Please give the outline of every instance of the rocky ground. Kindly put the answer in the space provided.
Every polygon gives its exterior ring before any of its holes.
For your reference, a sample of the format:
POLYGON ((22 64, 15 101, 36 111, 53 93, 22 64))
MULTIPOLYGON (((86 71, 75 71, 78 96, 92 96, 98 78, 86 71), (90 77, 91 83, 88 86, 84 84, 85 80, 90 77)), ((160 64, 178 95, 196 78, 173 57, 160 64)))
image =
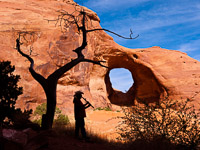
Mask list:
MULTIPOLYGON (((117 118, 118 117, 122 116, 123 114, 122 112, 112 111, 99 110, 93 111, 92 110, 87 112, 87 117, 85 119, 86 128, 88 131, 89 132, 93 132, 91 133, 97 134, 110 140, 111 140, 115 139, 118 135, 116 129, 116 127, 119 123, 121 119, 117 118)), ((71 117, 74 115, 70 116, 70 117, 72 121, 70 122, 74 122, 73 121, 71 117)))
POLYGON ((78 140, 69 136, 61 136, 57 137, 53 136, 55 137, 48 137, 49 143, 48 147, 41 148, 41 150, 67 150, 65 149, 74 150, 105 150, 109 150, 113 147, 116 146, 111 144, 105 143, 98 143, 91 140, 92 141, 88 141, 78 140))
MULTIPOLYGON (((70 149, 74 150, 79 149, 85 150, 92 149, 103 149, 107 150, 114 146, 114 148, 116 144, 110 144, 116 142, 116 138, 118 135, 116 131, 116 127, 120 121, 119 117, 123 115, 122 112, 118 111, 93 110, 89 110, 87 113, 87 118, 85 119, 86 129, 87 133, 90 138, 89 140, 77 139, 74 136, 74 118, 73 114, 69 115, 70 123, 67 127, 56 127, 49 131, 42 131, 36 132, 30 129, 15 134, 18 138, 11 138, 11 134, 16 131, 7 131, 8 133, 7 135, 10 139, 3 142, 5 144, 4 149, 8 150, 15 149, 15 150, 23 148, 29 150, 35 150, 42 146, 41 150, 55 150, 53 149, 59 150, 70 149)), ((2 140, 0 143, 1 144, 2 140)))
MULTIPOLYGON (((37 132, 30 129, 26 129, 26 130, 18 134, 18 139, 15 138, 15 142, 11 142, 11 140, 5 140, 5 138, 3 142, 4 144, 4 148, 1 147, 2 142, 0 137, 0 150, 59 150, 67 150, 65 149, 72 150, 111 150, 109 149, 122 150, 130 149, 139 150, 177 150, 177 147, 166 142, 163 143, 158 140, 154 142, 150 143, 145 143, 145 141, 137 141, 131 145, 126 145, 121 142, 116 140, 119 135, 117 134, 116 127, 122 119, 117 118, 123 116, 122 111, 89 110, 87 112, 87 117, 85 120, 87 133, 90 138, 89 140, 84 140, 80 138, 78 139, 74 137, 74 123, 73 114, 69 115, 70 125, 63 127, 55 127, 51 130, 45 131, 41 131, 37 132)), ((185 149, 184 147, 181 147, 180 150, 185 149)))

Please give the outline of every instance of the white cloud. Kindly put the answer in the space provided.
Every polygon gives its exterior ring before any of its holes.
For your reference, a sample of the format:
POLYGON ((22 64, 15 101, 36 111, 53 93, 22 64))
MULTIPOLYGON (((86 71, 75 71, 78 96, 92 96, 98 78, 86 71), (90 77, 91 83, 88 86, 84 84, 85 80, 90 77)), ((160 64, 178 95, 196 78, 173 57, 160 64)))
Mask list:
POLYGON ((173 10, 169 12, 164 12, 166 11, 160 12, 160 11, 156 13, 156 12, 149 11, 143 12, 136 17, 128 16, 127 16, 120 20, 114 20, 112 23, 112 24, 109 22, 103 24, 103 25, 108 26, 109 25, 111 29, 113 26, 113 30, 119 30, 120 27, 120 33, 126 33, 130 30, 127 29, 131 28, 138 33, 141 33, 146 32, 150 30, 165 27, 175 25, 192 22, 199 21, 200 21, 200 10, 199 12, 193 11, 186 11, 183 13, 181 9, 179 10, 173 10), (180 12, 182 13, 178 15, 178 12, 180 12), (165 14, 166 15, 161 15, 161 14, 165 14), (177 14, 174 16, 172 15, 177 14))
POLYGON ((84 4, 92 8, 97 9, 103 11, 111 11, 121 8, 128 8, 134 6, 135 6, 144 2, 151 1, 149 0, 94 0, 96 1, 92 0, 89 0, 84 4))
POLYGON ((183 4, 180 4, 176 2, 166 5, 164 5, 164 4, 146 11, 147 10, 143 10, 140 14, 141 15, 145 14, 143 15, 147 16, 145 15, 152 16, 163 16, 161 17, 165 16, 169 17, 169 16, 171 17, 175 15, 175 16, 179 15, 183 15, 187 14, 196 13, 200 11, 199 6, 192 3, 187 5, 183 4))
POLYGON ((196 40, 195 40, 188 42, 190 43, 185 43, 179 46, 178 50, 184 52, 189 52, 196 51, 200 50, 200 39, 196 40))
MULTIPOLYGON (((150 43, 150 45, 153 43, 157 45, 162 42, 165 41, 172 41, 174 40, 175 42, 181 39, 176 39, 176 41, 173 39, 177 38, 172 36, 176 36, 175 33, 178 32, 180 34, 184 33, 182 36, 188 36, 190 29, 191 31, 191 35, 197 34, 199 33, 198 29, 194 30, 199 26, 200 18, 200 12, 199 5, 195 5, 192 2, 187 4, 177 3, 177 1, 175 2, 168 5, 167 6, 164 2, 165 6, 161 5, 154 5, 156 6, 149 8, 151 9, 145 9, 141 11, 136 15, 135 15, 133 10, 133 12, 127 11, 126 17, 125 15, 120 18, 115 19, 111 21, 104 22, 102 23, 102 27, 106 28, 127 37, 129 36, 129 29, 131 28, 132 29, 135 36, 139 34, 140 36, 137 40, 140 41, 141 37, 145 43, 150 43), (178 28, 183 27, 182 30, 186 30, 185 33, 182 31, 176 31, 176 25, 177 27, 178 28), (186 24, 188 28, 184 28, 186 24), (193 29, 192 25, 195 25, 193 29), (174 27, 174 30, 172 30, 172 27, 174 27), (144 41, 147 40, 146 42, 144 41)), ((110 34, 110 35, 114 37, 115 41, 120 43, 122 44, 127 42, 122 39, 117 37, 110 34)), ((175 49, 178 47, 176 46, 170 46, 170 47, 175 49)), ((110 7, 111 13, 113 11, 110 7)), ((135 43, 138 41, 132 41, 135 43)), ((142 45, 138 47, 143 47, 143 45, 142 45)), ((131 47, 133 46, 129 46, 127 47, 131 47)))
POLYGON ((200 61, 200 53, 199 55, 195 55, 194 58, 195 59, 199 61, 200 61))

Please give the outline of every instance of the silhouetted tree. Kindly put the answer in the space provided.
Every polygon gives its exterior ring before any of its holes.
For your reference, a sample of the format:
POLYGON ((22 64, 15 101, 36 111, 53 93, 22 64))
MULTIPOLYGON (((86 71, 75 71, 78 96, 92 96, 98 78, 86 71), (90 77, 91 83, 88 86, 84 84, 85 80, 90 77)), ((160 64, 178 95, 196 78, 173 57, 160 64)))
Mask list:
MULTIPOLYGON (((30 64, 29 70, 34 79, 42 86, 45 92, 47 100, 47 110, 45 115, 43 115, 42 120, 42 128, 44 129, 48 129, 52 128, 56 105, 56 93, 57 83, 59 79, 63 76, 63 74, 81 62, 87 62, 99 65, 103 67, 107 67, 102 64, 105 61, 96 61, 88 59, 85 58, 82 52, 85 48, 87 45, 87 34, 94 31, 101 30, 105 30, 123 38, 123 37, 115 33, 105 29, 87 29, 86 24, 87 19, 87 15, 85 11, 84 10, 78 11, 76 10, 79 14, 76 16, 65 11, 60 11, 61 15, 59 15, 57 19, 53 21, 55 21, 60 22, 58 23, 64 22, 64 24, 65 28, 71 26, 69 25, 74 25, 77 27, 80 37, 82 37, 82 44, 74 50, 73 50, 77 55, 77 57, 66 64, 62 66, 56 70, 46 78, 45 78, 34 70, 34 61, 31 57, 31 55, 28 55, 21 51, 20 46, 21 45, 20 40, 20 35, 19 37, 16 41, 16 48, 21 55, 25 57, 29 60, 30 64)), ((127 39, 133 39, 130 34, 130 38, 127 39)), ((53 20, 49 20, 47 21, 51 21, 53 20)))
POLYGON ((22 87, 18 87, 18 85, 17 84, 20 78, 20 76, 18 75, 14 75, 13 73, 15 69, 15 67, 11 65, 11 62, 9 61, 1 61, 0 64, 0 125, 2 126, 6 117, 7 117, 6 122, 9 123, 12 119, 13 114, 15 111, 15 106, 18 96, 22 94, 22 87))

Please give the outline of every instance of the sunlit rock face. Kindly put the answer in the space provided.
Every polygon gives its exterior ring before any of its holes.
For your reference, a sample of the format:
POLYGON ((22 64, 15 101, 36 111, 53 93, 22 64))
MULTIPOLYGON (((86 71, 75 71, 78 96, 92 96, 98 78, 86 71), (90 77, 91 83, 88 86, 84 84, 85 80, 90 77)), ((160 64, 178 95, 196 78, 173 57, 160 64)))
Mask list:
MULTIPOLYGON (((76 90, 81 90, 85 93, 84 95, 94 106, 99 107, 112 106, 112 104, 123 106, 126 105, 134 105, 139 99, 148 102, 158 101, 167 96, 171 99, 192 98, 196 107, 198 107, 198 100, 200 97, 200 62, 188 56, 184 53, 178 51, 163 49, 159 47, 154 47, 142 49, 129 49, 121 46, 115 43, 112 38, 103 31, 88 32, 88 44, 86 48, 83 52, 88 59, 106 61, 105 65, 109 67, 108 69, 100 66, 89 63, 81 63, 65 73, 58 83, 57 90, 57 106, 67 113, 73 111, 73 95, 76 90), (109 77, 109 71, 115 68, 124 68, 129 70, 132 74, 134 83, 130 89, 125 93, 113 89, 109 77)), ((59 22, 55 27, 56 22, 47 20, 55 20, 59 14, 58 10, 64 10, 70 13, 81 9, 73 1, 39 0, 9 0, 0 2, 0 56, 0 60, 10 60, 16 67, 16 74, 21 75, 20 86, 23 86, 23 94, 19 98, 17 106, 23 108, 30 108, 34 109, 38 104, 46 101, 44 92, 40 85, 33 79, 28 70, 29 62, 15 51, 15 41, 18 36, 17 32, 29 32, 29 34, 22 34, 21 38, 23 42, 22 49, 29 54, 31 49, 31 55, 35 62, 35 67, 36 71, 46 77, 51 74, 54 70, 75 58, 76 54, 72 51, 80 45, 82 40, 80 34, 75 26, 71 26, 64 29, 59 26, 59 22)), ((87 27, 91 29, 97 28, 101 28, 99 23, 100 21, 97 15, 89 9, 84 8, 88 16, 87 27)))

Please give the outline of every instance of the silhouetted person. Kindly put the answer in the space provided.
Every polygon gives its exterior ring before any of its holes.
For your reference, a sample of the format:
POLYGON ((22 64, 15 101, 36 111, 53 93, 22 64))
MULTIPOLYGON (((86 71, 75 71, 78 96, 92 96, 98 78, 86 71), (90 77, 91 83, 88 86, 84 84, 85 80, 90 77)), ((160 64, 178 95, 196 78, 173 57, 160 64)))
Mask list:
POLYGON ((75 92, 73 103, 74 103, 74 108, 75 124, 75 137, 78 138, 79 136, 79 131, 81 128, 82 138, 86 139, 87 138, 85 128, 85 124, 84 119, 86 116, 86 114, 85 109, 89 107, 90 105, 90 103, 88 102, 85 104, 82 103, 81 100, 83 92, 79 91, 75 92))

